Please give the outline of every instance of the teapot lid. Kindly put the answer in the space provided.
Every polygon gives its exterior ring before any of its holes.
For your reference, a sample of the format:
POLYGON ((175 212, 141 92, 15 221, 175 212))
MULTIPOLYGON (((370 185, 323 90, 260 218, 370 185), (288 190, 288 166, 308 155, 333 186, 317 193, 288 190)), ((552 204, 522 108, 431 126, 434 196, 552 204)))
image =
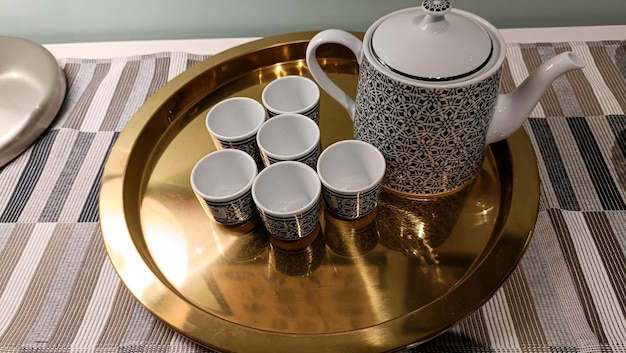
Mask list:
POLYGON ((392 13, 375 28, 370 44, 373 55, 381 64, 396 73, 411 79, 427 81, 444 82, 466 78, 479 71, 487 64, 493 54, 493 45, 490 36, 481 25, 457 10, 453 11, 449 0, 425 0, 421 6, 392 13))

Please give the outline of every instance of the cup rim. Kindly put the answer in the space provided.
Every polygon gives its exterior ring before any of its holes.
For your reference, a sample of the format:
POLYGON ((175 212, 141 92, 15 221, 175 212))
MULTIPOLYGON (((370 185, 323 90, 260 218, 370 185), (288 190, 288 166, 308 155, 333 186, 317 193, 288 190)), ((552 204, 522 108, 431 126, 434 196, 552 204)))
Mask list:
POLYGON ((190 174, 190 183, 193 191, 199 195, 208 202, 218 203, 231 201, 239 198, 252 189, 252 185, 258 174, 258 168, 256 163, 252 157, 245 152, 237 149, 223 149, 214 151, 204 156, 196 162, 190 174), (249 164, 249 166, 252 170, 251 176, 244 186, 234 193, 222 196, 215 196, 207 194, 197 188, 194 178, 195 175, 201 167, 201 163, 205 163, 209 159, 214 158, 219 154, 232 154, 231 160, 234 158, 239 158, 249 164))
POLYGON ((262 91, 261 96, 262 106, 263 104, 264 108, 272 112, 277 115, 287 114, 292 113, 301 113, 308 112, 314 108, 315 106, 319 104, 321 95, 320 90, 316 82, 309 78, 305 76, 297 75, 288 75, 280 77, 268 83, 262 91), (301 109, 293 111, 289 111, 273 108, 267 101, 266 97, 267 93, 271 87, 286 81, 289 81, 300 80, 304 82, 308 85, 315 88, 314 92, 315 98, 312 103, 301 109))
POLYGON ((334 143, 329 146, 320 154, 317 165, 317 173, 322 184, 326 188, 338 194, 345 195, 352 195, 369 191, 373 189, 381 183, 386 171, 386 162, 383 155, 380 150, 371 144, 364 141, 353 139, 343 140, 334 143), (332 151, 332 150, 340 148, 345 145, 359 145, 375 154, 382 162, 383 167, 380 172, 369 185, 361 188, 346 190, 337 188, 324 177, 323 165, 324 165, 323 161, 332 151))
POLYGON ((320 202, 322 187, 317 174, 311 167, 301 162, 293 161, 280 161, 265 168, 260 172, 259 172, 252 185, 252 197, 257 207, 269 215, 277 217, 284 218, 304 213, 316 205, 316 203, 320 202), (283 168, 291 168, 289 167, 302 169, 307 174, 313 176, 318 181, 314 187, 314 197, 305 205, 295 210, 287 211, 280 211, 269 209, 259 201, 257 189, 259 186, 259 180, 263 180, 266 176, 283 168))
POLYGON ((223 100, 214 105, 207 113, 205 119, 205 126, 211 135, 219 140, 223 141, 236 142, 248 139, 256 134, 266 119, 266 114, 265 107, 255 99, 248 97, 231 97, 223 100), (262 117, 252 129, 246 133, 234 136, 227 136, 217 132, 211 126, 209 122, 213 112, 215 111, 224 105, 229 104, 235 101, 243 101, 255 107, 252 109, 258 110, 258 116, 262 117))
POLYGON ((310 118, 304 115, 296 113, 288 113, 286 114, 281 114, 273 117, 265 121, 259 129, 256 136, 256 141, 260 151, 270 157, 274 159, 286 161, 289 160, 295 160, 309 154, 318 147, 321 139, 321 133, 318 125, 310 118), (305 150, 294 154, 277 154, 268 150, 261 141, 263 131, 273 124, 286 119, 297 119, 301 121, 305 124, 311 125, 311 129, 315 135, 315 143, 310 146, 305 150))

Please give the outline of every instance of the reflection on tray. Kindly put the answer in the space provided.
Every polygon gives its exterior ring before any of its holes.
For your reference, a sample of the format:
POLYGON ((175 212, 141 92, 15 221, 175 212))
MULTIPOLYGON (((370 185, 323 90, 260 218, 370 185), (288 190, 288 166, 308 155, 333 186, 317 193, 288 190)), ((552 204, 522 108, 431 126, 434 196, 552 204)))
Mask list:
POLYGON ((387 192, 382 192, 379 206, 381 217, 386 220, 377 226, 381 235, 381 243, 388 248, 409 254, 418 258, 426 264, 439 264, 435 248, 444 243, 451 234, 467 197, 469 188, 465 187, 457 192, 445 196, 417 201, 405 198, 393 193, 387 192))
POLYGON ((334 217, 328 212, 324 212, 325 226, 324 231, 328 247, 337 254, 347 256, 357 256, 362 255, 370 251, 377 245, 379 236, 376 221, 378 213, 378 206, 371 213, 360 219, 349 221, 342 220, 334 217))
POLYGON ((494 191, 501 187, 487 161, 486 166, 470 186, 448 196, 430 199, 410 199, 383 190, 376 210, 367 216, 354 221, 340 220, 325 212, 314 234, 297 242, 279 241, 269 236, 258 216, 240 226, 223 226, 211 220, 190 190, 186 198, 180 199, 182 191, 174 186, 169 199, 163 185, 159 186, 161 200, 178 200, 180 209, 186 209, 185 220, 181 221, 151 198, 144 199, 144 221, 154 227, 146 236, 152 257, 173 286, 190 301, 212 314, 236 323, 272 331, 303 333, 333 332, 374 325, 392 319, 429 303, 442 295, 462 279, 489 243, 500 201, 499 193, 494 191))
POLYGON ((271 240, 271 246, 269 250, 269 263, 280 273, 292 276, 306 275, 310 274, 318 268, 322 263, 326 254, 325 239, 319 224, 315 231, 309 236, 310 244, 300 248, 290 249, 286 249, 276 242, 271 240))

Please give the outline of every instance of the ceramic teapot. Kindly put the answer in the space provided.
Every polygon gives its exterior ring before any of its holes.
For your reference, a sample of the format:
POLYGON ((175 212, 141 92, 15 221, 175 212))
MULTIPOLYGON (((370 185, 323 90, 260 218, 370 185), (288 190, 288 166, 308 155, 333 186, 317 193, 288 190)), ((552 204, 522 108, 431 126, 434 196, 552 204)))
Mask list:
POLYGON ((403 9, 384 16, 369 27, 362 41, 346 31, 334 29, 325 30, 315 35, 307 46, 306 61, 310 72, 321 88, 344 107, 354 122, 354 138, 373 144, 383 153, 388 165, 382 186, 402 194, 422 196, 433 196, 450 193, 468 184, 480 170, 487 145, 507 138, 521 126, 552 81, 567 71, 584 67, 586 63, 573 52, 559 54, 543 64, 514 91, 507 94, 499 94, 500 79, 506 52, 505 42, 496 28, 485 20, 468 12, 452 8, 448 0, 427 0, 419 7, 403 9), (316 48, 327 43, 341 44, 355 53, 359 68, 357 91, 355 100, 331 81, 321 68, 316 57, 316 48))

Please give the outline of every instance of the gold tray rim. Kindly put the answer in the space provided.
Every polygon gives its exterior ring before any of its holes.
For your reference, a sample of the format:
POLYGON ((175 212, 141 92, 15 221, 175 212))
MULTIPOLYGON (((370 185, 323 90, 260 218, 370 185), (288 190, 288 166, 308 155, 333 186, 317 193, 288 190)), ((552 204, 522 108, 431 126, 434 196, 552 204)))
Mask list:
MULTIPOLYGON (((238 351, 242 350, 265 351, 270 348, 283 351, 317 351, 327 348, 357 351, 391 351, 415 346, 436 337, 477 310, 491 298, 516 267, 531 240, 539 209, 540 183, 535 151, 523 127, 506 140, 489 146, 494 153, 508 153, 513 174, 507 216, 502 227, 502 232, 470 274, 439 299, 414 311, 375 326, 350 331, 319 334, 297 334, 268 331, 240 325, 214 316, 186 301, 152 270, 154 265, 140 253, 133 235, 141 231, 127 221, 126 209, 140 205, 127 197, 128 180, 138 177, 137 170, 132 170, 132 153, 141 148, 136 142, 143 135, 150 132, 149 122, 171 97, 181 93, 187 84, 208 70, 231 60, 249 55, 269 47, 307 43, 317 32, 312 31, 283 34, 264 38, 240 45, 210 57, 188 69, 163 86, 140 107, 119 135, 104 167, 99 197, 100 228, 106 251, 118 275, 131 294, 152 314, 177 332, 204 346, 221 351, 238 351), (452 321, 426 324, 419 319, 425 313, 432 315, 440 310, 455 310, 457 314, 452 321), (133 282, 139 274, 150 285, 149 290, 137 287, 133 282), (467 302, 468 298, 472 305, 458 305, 467 302), (181 310, 185 311, 181 322, 181 310), (406 327, 414 328, 407 332, 406 327)), ((171 123, 175 123, 175 114, 170 107, 171 123)))

